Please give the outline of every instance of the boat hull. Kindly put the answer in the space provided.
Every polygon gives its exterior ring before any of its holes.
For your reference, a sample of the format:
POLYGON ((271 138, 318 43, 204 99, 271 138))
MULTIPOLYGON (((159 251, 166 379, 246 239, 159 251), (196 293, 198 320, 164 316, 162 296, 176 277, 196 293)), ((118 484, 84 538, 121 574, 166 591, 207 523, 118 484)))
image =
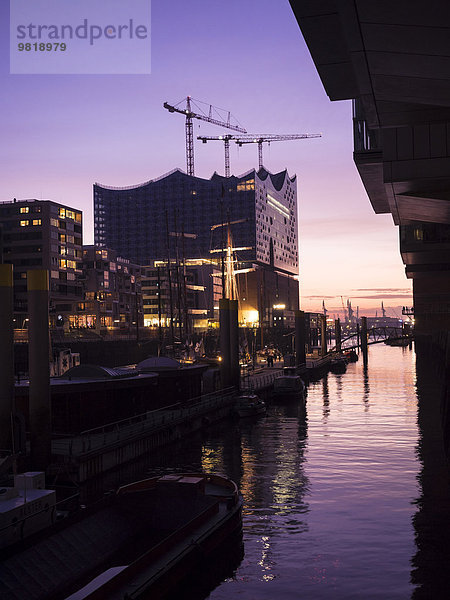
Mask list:
POLYGON ((49 531, 46 537, 6 558, 0 565, 0 596, 8 597, 8 586, 17 561, 30 576, 22 581, 14 583, 14 593, 24 598, 85 600, 141 598, 150 594, 153 599, 163 598, 197 565, 203 564, 211 554, 221 551, 222 545, 234 545, 234 555, 238 556, 242 541, 242 499, 235 484, 225 477, 200 473, 187 473, 153 478, 122 487, 96 510, 80 515, 63 529, 49 531), (71 547, 72 559, 67 560, 66 547, 71 547))

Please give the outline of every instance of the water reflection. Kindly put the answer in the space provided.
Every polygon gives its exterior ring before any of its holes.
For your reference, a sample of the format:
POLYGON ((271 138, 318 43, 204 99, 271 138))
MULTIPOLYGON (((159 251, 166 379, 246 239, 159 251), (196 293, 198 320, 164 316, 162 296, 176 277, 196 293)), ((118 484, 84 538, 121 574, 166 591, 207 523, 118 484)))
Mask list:
MULTIPOLYGON (((224 473, 237 482, 244 496, 244 533, 245 555, 237 570, 209 595, 210 600, 226 600, 237 595, 243 600, 296 599, 300 597, 307 599, 436 600, 449 598, 450 580, 450 495, 448 471, 441 431, 440 389, 427 360, 408 349, 380 345, 370 348, 368 364, 364 366, 363 361, 349 364, 345 374, 329 376, 309 385, 306 408, 299 402, 269 406, 267 416, 260 419, 222 422, 203 436, 191 437, 178 447, 169 447, 149 456, 144 468, 150 474, 178 470, 204 470, 224 473)), ((135 477, 142 464, 133 466, 129 477, 135 477)))
POLYGON ((370 392, 369 377, 369 373, 368 364, 366 363, 364 364, 363 365, 363 386, 364 392, 363 397, 363 401, 365 408, 366 411, 370 410, 369 409, 369 400, 370 392))
POLYGON ((323 423, 326 424, 330 413, 330 407, 329 390, 328 381, 329 373, 326 373, 323 378, 322 381, 323 406, 323 423))
POLYGON ((419 352, 416 365, 417 381, 419 440, 417 447, 417 454, 422 466, 418 476, 420 487, 420 494, 416 501, 418 510, 413 519, 416 538, 417 551, 412 559, 412 567, 411 580, 418 586, 413 595, 413 600, 432 599, 448 599, 450 587, 448 566, 450 562, 450 493, 448 464, 442 432, 442 400, 442 386, 434 365, 427 352, 419 352))
POLYGON ((308 387, 307 415, 293 414, 293 406, 271 407, 267 419, 252 429, 252 443, 257 445, 260 465, 253 465, 254 457, 246 443, 242 456, 243 478, 242 487, 246 501, 244 534, 245 557, 234 578, 219 586, 210 596, 211 600, 221 600, 237 594, 245 600, 272 598, 277 595, 283 598, 313 598, 319 600, 331 598, 409 598, 415 589, 410 580, 410 560, 415 551, 414 536, 411 521, 415 510, 411 502, 417 495, 417 457, 414 449, 417 444, 416 401, 414 390, 414 362, 412 354, 396 353, 399 349, 386 347, 370 351, 368 365, 360 363, 350 364, 345 375, 330 375, 308 387))

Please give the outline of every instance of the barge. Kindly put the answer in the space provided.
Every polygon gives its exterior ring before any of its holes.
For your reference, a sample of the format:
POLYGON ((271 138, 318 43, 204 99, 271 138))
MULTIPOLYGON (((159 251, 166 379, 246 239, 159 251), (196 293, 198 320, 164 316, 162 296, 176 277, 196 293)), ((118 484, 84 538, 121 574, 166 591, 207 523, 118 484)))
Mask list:
POLYGON ((224 546, 236 547, 236 554, 242 551, 242 499, 234 482, 223 476, 200 473, 181 473, 152 478, 124 486, 104 500, 99 506, 86 509, 74 517, 55 524, 39 534, 28 538, 5 553, 0 564, 0 597, 5 599, 22 598, 41 600, 60 600, 138 599, 146 596, 156 600, 165 598, 184 580, 195 567, 202 565, 224 546))

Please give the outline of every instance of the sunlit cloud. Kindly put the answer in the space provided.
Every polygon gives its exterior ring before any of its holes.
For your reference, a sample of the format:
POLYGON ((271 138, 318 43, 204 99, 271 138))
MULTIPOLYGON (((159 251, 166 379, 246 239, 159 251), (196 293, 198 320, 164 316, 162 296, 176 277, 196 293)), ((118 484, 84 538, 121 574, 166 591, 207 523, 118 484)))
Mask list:
POLYGON ((374 300, 378 299, 382 300, 386 299, 390 300, 395 299, 412 299, 412 291, 404 288, 360 288, 351 291, 353 292, 352 297, 359 299, 369 299, 374 300), (367 292, 365 293, 359 293, 361 292, 367 292))

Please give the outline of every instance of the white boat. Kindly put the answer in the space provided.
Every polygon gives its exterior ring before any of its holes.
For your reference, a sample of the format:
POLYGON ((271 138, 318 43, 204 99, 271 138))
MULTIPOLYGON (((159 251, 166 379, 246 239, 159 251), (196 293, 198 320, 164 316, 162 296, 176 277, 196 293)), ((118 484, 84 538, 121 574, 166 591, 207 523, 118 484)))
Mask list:
POLYGON ((237 397, 235 408, 235 412, 240 418, 255 416, 265 414, 266 410, 266 406, 264 402, 257 395, 253 393, 246 393, 248 394, 243 394, 237 397))
POLYGON ((4 487, 0 489, 0 550, 24 539, 29 536, 51 526, 57 520, 56 503, 56 492, 45 488, 45 472, 27 472, 14 475, 14 487, 4 487))

